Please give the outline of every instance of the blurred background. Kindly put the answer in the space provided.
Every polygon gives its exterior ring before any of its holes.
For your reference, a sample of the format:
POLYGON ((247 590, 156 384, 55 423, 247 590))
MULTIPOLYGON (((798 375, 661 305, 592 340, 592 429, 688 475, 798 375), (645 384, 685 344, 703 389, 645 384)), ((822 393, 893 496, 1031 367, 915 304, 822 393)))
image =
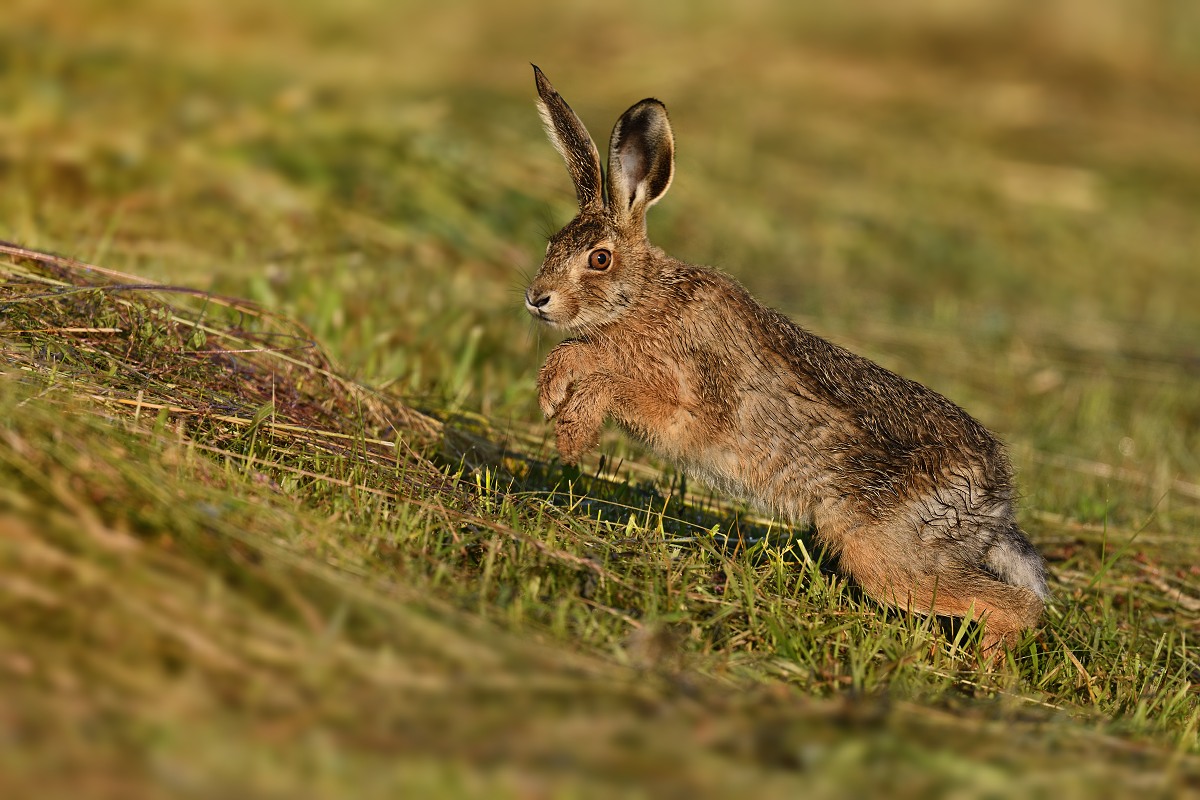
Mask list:
MULTIPOLYGON (((970 776, 983 796, 1001 796, 1018 776, 1043 789, 1061 772, 1054 735, 1103 786, 1110 753, 1142 770, 1142 739, 1154 735, 1171 753, 1166 778, 1195 747, 1196 535, 1200 520, 1200 10, 1195 0, 915 0, 684 2, 402 2, 395 0, 6 0, 0 22, 0 237, 165 283, 249 298, 309 326, 340 372, 439 414, 481 421, 495 440, 534 441, 548 432, 535 405, 534 375, 556 336, 531 325, 520 298, 550 235, 575 214, 573 188, 535 113, 531 61, 542 68, 605 148, 612 122, 633 102, 652 95, 668 104, 678 145, 676 182, 649 217, 651 239, 680 258, 721 267, 808 327, 950 396, 1008 441, 1022 491, 1021 522, 1050 561, 1061 604, 1013 673, 974 677, 953 649, 910 634, 914 621, 847 603, 792 569, 731 600, 735 579, 759 565, 663 541, 636 552, 597 523, 529 504, 463 519, 428 512, 461 499, 437 480, 410 504, 403 479, 353 456, 335 464, 216 435, 212 459, 170 442, 165 411, 152 431, 8 394, 0 492, 0 528, 3 600, 0 670, 34 688, 14 713, 0 702, 1 740, 0 779, 34 750, 73 797, 80 793, 60 761, 64 740, 91 759, 98 743, 123 753, 96 792, 124 798, 128 762, 153 774, 155 785, 221 796, 222 762, 244 763, 281 797, 323 775, 332 795, 366 789, 359 759, 393 770, 397 751, 445 750, 491 767, 533 742, 507 796, 549 796, 535 776, 591 764, 591 778, 620 781, 622 763, 703 786, 714 776, 762 791, 761 763, 777 763, 806 787, 827 754, 840 755, 823 786, 893 786, 902 767, 917 798, 970 776), (658 640, 639 614, 694 626, 687 656, 702 659, 703 683, 610 676, 658 640), (593 597, 575 573, 599 552, 631 578, 593 597), (550 698, 539 707, 586 712, 567 726, 543 726, 519 704, 525 690, 550 698), (1007 719, 1058 708, 1063 734, 1031 721, 1016 752, 1007 719), (729 731, 723 687, 763 687, 729 731), (283 783, 267 744, 300 764, 283 783), (864 689, 884 695, 880 706, 835 703, 864 689), (255 473, 243 453, 279 460, 274 474, 255 473), (973 752, 966 762, 946 757, 943 744, 973 752), (497 692, 508 711, 474 700, 497 692), (810 716, 809 696, 833 698, 810 716)), ((450 763, 430 762, 411 776, 448 795, 487 794, 450 763)), ((645 458, 614 434, 604 452, 645 458)), ((367 423, 350 419, 345 440, 357 442, 367 423)))

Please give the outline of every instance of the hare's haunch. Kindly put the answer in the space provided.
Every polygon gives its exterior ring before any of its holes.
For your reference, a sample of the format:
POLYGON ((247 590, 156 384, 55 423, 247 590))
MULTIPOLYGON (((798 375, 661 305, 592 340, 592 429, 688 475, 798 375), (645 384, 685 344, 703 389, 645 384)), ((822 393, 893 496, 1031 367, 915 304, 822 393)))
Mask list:
POLYGON ((948 399, 812 334, 756 300, 738 283, 718 270, 677 261, 647 241, 645 211, 666 193, 674 173, 674 139, 664 105, 655 99, 642 100, 619 117, 610 139, 607 175, 602 172, 598 150, 580 120, 535 66, 540 113, 551 141, 564 158, 579 199, 579 214, 551 239, 542 266, 525 293, 526 308, 535 318, 572 334, 551 352, 538 376, 539 406, 554 423, 561 460, 573 464, 595 444, 608 417, 691 474, 793 521, 812 520, 818 541, 838 556, 838 564, 875 599, 904 609, 985 620, 985 646, 1016 642, 1022 630, 1038 623, 1047 594, 1043 561, 1015 522, 1011 471, 1002 445, 980 424, 948 399))

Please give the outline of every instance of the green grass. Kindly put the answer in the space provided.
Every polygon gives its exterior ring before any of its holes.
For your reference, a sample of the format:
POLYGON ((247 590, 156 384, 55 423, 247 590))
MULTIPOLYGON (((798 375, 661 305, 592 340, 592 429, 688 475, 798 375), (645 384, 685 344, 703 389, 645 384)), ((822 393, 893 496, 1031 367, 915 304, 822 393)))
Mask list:
POLYGON ((572 6, 306 2, 55 4, 18 0, 0 29, 0 240, 0 303, 0 783, 6 796, 588 796, 620 793, 797 796, 1158 796, 1200 793, 1200 577, 1194 564, 1200 512, 1200 228, 1200 18, 1188 2, 910 3, 861 2, 854 11, 762 2, 733 17, 718 4, 572 6), (651 93, 668 103, 679 142, 678 180, 650 217, 653 238, 676 255, 724 267, 804 324, 950 396, 1006 438, 1019 474, 1022 523, 1050 561, 1056 599, 1042 628, 990 670, 977 663, 977 628, 886 612, 826 568, 803 531, 786 531, 676 476, 613 432, 581 472, 561 470, 533 398, 536 370, 554 338, 527 321, 519 296, 550 232, 571 217, 571 186, 533 111, 529 60, 540 64, 601 140, 622 108, 651 93))

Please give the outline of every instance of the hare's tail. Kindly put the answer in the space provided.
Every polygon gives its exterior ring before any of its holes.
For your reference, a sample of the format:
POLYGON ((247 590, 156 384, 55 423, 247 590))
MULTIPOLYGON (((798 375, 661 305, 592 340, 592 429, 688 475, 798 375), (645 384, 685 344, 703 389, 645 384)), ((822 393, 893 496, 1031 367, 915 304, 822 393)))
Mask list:
POLYGON ((1049 595, 1046 579, 1044 562, 1034 547, 1014 523, 1001 531, 983 558, 983 567, 1008 584, 1028 589, 1044 600, 1048 599, 1049 595))

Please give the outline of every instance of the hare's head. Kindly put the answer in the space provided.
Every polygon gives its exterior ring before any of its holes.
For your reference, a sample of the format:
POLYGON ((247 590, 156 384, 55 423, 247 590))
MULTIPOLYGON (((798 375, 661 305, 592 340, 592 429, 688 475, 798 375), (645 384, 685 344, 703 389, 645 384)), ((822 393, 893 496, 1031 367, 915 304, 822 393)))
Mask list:
POLYGON ((658 262, 646 236, 645 211, 665 194, 673 177, 674 149, 672 133, 664 105, 655 99, 644 99, 627 110, 617 121, 610 140, 607 182, 602 172, 598 150, 581 121, 535 65, 534 70, 539 97, 538 108, 551 141, 563 157, 576 188, 580 213, 550 240, 542 266, 525 293, 526 310, 537 319, 573 332, 591 331, 616 321, 642 296, 658 270, 658 262))

